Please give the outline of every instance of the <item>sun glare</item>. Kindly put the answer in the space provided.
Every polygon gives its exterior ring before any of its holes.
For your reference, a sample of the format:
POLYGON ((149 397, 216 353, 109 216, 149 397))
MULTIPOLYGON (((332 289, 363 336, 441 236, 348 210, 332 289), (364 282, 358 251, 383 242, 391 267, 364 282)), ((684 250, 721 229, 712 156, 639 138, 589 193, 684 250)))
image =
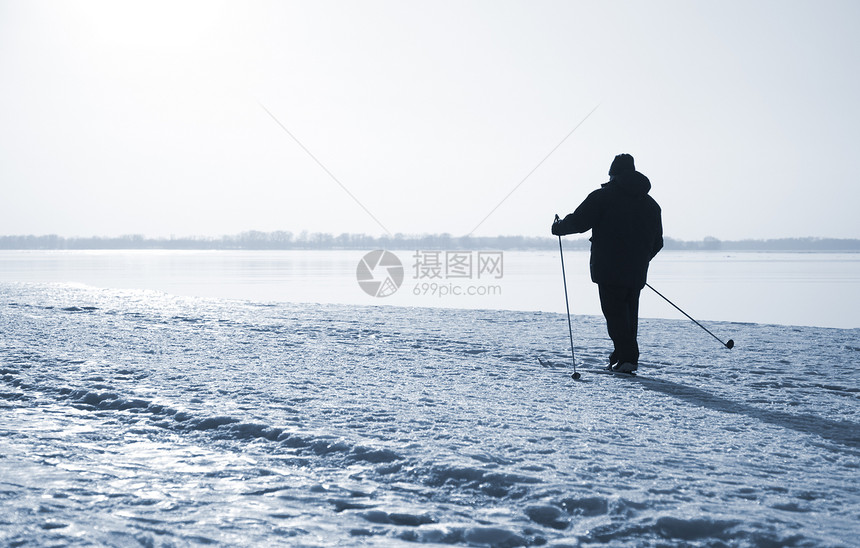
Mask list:
POLYGON ((102 46, 145 51, 192 50, 204 47, 208 37, 216 27, 221 14, 221 3, 192 0, 176 1, 150 0, 143 2, 127 1, 94 0, 85 2, 76 2, 67 6, 75 18, 79 18, 79 26, 85 33, 88 39, 102 46))

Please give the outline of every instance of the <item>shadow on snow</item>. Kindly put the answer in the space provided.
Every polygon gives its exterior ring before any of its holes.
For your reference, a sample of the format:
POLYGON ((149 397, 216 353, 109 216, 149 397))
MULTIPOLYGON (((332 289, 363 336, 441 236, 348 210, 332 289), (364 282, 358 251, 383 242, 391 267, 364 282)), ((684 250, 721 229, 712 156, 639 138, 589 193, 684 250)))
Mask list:
MULTIPOLYGON (((660 382, 641 382, 641 387, 674 397, 698 406, 726 413, 744 415, 763 422, 809 435, 815 435, 837 444, 860 450, 860 424, 848 421, 836 421, 809 414, 795 414, 782 411, 765 409, 719 396, 701 389, 666 380, 660 378, 660 382)), ((631 380, 651 380, 646 378, 631 377, 631 380)))

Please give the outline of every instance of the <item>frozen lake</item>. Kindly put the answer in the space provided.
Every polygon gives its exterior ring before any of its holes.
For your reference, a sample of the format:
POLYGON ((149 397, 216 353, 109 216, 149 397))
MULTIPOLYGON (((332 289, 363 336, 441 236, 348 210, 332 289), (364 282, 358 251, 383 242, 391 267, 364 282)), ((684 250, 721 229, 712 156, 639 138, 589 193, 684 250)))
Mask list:
POLYGON ((610 350, 584 251, 565 255, 581 383, 571 379, 559 256, 551 252, 398 252, 367 257, 360 251, 0 251, 0 492, 7 512, 0 519, 0 543, 79 545, 393 545, 421 543, 495 547, 538 545, 783 545, 848 546, 859 531, 858 328, 859 322, 860 254, 664 252, 652 264, 650 283, 737 347, 728 352, 646 288, 642 298, 641 342, 643 353, 640 379, 621 379, 596 373, 610 350), (387 275, 395 282, 384 298, 366 293, 387 275))
MULTIPOLYGON (((356 305, 386 305, 477 309, 565 312, 558 253, 505 251, 500 257, 477 251, 455 252, 436 256, 408 251, 393 251, 403 266, 403 285, 387 298, 370 296, 359 287, 355 273, 365 251, 144 251, 0 251, 0 282, 69 282, 116 289, 153 289, 177 295, 274 302, 309 302, 356 305), (489 261, 481 273, 481 261, 489 261)), ((696 319, 849 328, 860 327, 860 254, 811 253, 689 252, 661 252, 653 262, 648 282, 696 319)), ((589 280, 587 251, 567 251, 565 261, 573 314, 600 315, 596 288, 589 280)), ((681 314, 646 288, 643 293, 640 316, 656 318, 684 318, 681 314)))
MULTIPOLYGON (((610 349, 601 317, 579 315, 574 321, 581 381, 571 381, 566 319, 559 313, 252 302, 175 296, 159 291, 0 282, 0 546, 414 546, 418 543, 492 548, 608 546, 853 546, 860 534, 860 427, 859 330, 714 322, 712 328, 737 340, 735 350, 726 350, 686 320, 649 319, 641 321, 642 362, 638 378, 597 374, 610 349)), ((126 256, 133 264, 121 270, 131 280, 147 279, 131 267, 140 255, 111 254, 110 261, 126 256)), ((179 255, 180 272, 187 272, 189 255, 179 255)), ((201 255, 202 264, 211 265, 219 255, 201 255)), ((234 288, 252 287, 244 274, 234 288)))

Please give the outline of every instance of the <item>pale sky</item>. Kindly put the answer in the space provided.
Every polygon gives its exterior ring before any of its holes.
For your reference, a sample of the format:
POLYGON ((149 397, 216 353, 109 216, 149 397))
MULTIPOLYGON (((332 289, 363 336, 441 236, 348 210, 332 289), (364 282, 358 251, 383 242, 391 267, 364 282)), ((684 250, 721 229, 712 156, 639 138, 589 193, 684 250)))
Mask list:
POLYGON ((475 235, 548 235, 554 213, 566 214, 604 181, 613 155, 627 151, 653 183, 652 195, 662 205, 665 234, 678 239, 816 237, 860 238, 860 182, 856 176, 860 138, 860 1, 816 1, 324 1, 0 1, 0 234, 119 235, 222 235, 248 230, 467 235, 520 183, 516 191, 475 231, 475 235), (525 180, 521 181, 587 116, 586 121, 525 180), (323 166, 325 170, 264 110, 268 109, 323 166))

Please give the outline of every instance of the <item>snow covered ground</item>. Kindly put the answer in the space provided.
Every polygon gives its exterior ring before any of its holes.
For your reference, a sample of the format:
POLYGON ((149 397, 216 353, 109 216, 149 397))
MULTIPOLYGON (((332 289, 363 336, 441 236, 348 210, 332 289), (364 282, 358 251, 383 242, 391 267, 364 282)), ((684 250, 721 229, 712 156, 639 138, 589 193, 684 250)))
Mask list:
POLYGON ((681 545, 702 546, 857 546, 860 519, 860 330, 708 322, 708 327, 737 344, 731 352, 686 320, 642 320, 643 365, 637 379, 590 373, 603 364, 610 349, 601 317, 575 316, 574 329, 582 381, 571 381, 566 318, 559 314, 497 311, 263 303, 175 297, 152 291, 103 290, 57 285, 1 284, 0 293, 0 545, 282 545, 286 546, 454 544, 476 546, 681 545))

